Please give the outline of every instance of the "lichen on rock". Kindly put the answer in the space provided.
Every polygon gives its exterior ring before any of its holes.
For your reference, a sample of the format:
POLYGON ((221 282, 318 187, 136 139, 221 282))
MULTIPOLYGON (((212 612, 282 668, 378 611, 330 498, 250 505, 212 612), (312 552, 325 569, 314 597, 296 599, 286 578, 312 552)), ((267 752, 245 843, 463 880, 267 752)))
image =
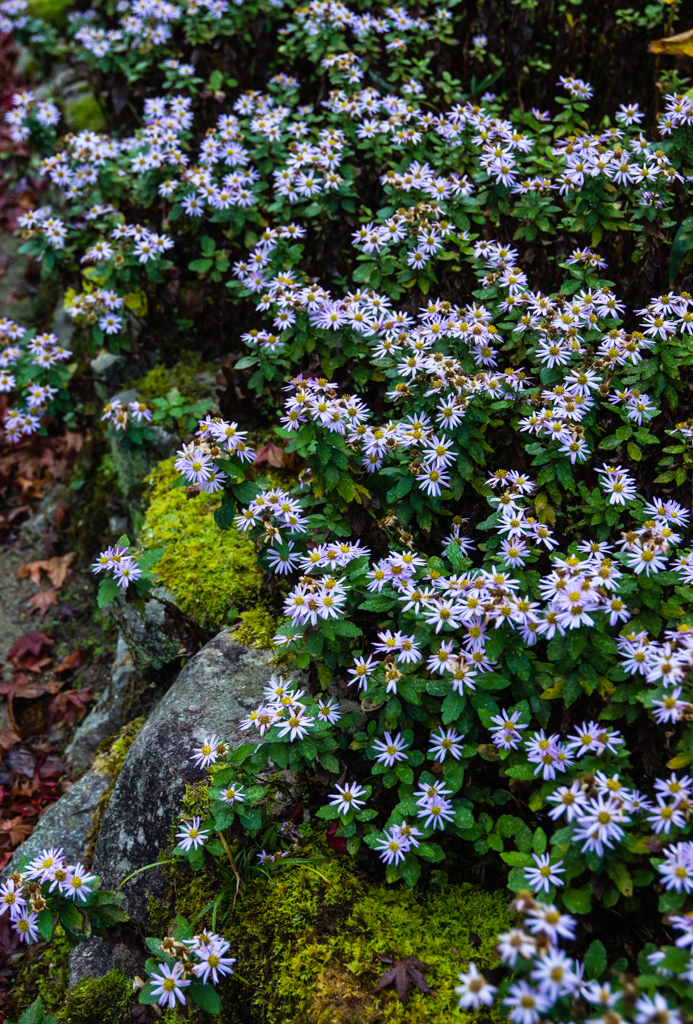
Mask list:
POLYGON ((246 535, 233 528, 221 530, 215 525, 213 512, 220 502, 215 495, 201 495, 188 500, 184 487, 170 488, 179 477, 174 467, 174 459, 168 459, 160 463, 148 477, 150 487, 149 502, 139 540, 140 546, 148 548, 165 547, 166 551, 156 567, 159 580, 174 596, 181 610, 199 622, 208 625, 221 625, 227 618, 233 605, 246 607, 257 602, 262 576, 257 568, 253 544, 246 535))

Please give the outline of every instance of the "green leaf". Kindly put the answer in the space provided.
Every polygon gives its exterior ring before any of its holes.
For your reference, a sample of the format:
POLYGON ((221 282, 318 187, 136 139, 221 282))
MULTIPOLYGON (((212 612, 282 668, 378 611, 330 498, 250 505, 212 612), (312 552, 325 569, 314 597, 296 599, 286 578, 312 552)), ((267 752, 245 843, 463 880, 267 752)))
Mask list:
POLYGON ((182 941, 191 939, 193 935, 193 930, 187 919, 182 914, 177 914, 175 918, 175 923, 174 938, 178 941, 182 941))
POLYGON ((524 874, 524 870, 520 867, 513 867, 509 873, 507 885, 510 890, 516 892, 530 887, 524 874))
POLYGON ((46 907, 38 914, 38 930, 41 937, 44 941, 49 942, 53 936, 54 920, 53 911, 46 907))
POLYGON ((252 501, 256 497, 259 492, 259 488, 257 484, 247 480, 240 483, 231 485, 231 489, 236 500, 242 504, 246 504, 252 501))
POLYGON ((187 268, 194 273, 203 274, 207 272, 213 265, 213 259, 197 259, 190 262, 187 268))
POLYGON ((288 751, 284 743, 280 742, 275 742, 270 746, 269 756, 278 768, 285 769, 288 767, 288 751))
POLYGON ((454 812, 454 823, 457 828, 464 829, 470 828, 474 823, 474 819, 472 813, 468 808, 458 806, 454 812))
POLYGON ((138 564, 141 569, 150 570, 161 558, 164 554, 166 549, 162 547, 148 550, 137 558, 138 564))
POLYGON ((219 995, 211 984, 203 984, 199 978, 192 978, 188 991, 193 1002, 206 1012, 213 1015, 219 1015, 221 1010, 221 1001, 219 995))
POLYGON ((421 857, 425 860, 432 863, 439 863, 445 859, 445 854, 443 850, 438 844, 422 841, 417 848, 417 855, 421 857))
POLYGON ((362 630, 351 622, 347 621, 342 621, 336 620, 333 624, 335 633, 339 636, 356 638, 363 635, 362 630))
POLYGON ((528 781, 535 778, 535 766, 530 763, 521 763, 508 767, 506 770, 507 775, 516 779, 528 781))
POLYGON ((629 871, 622 861, 617 861, 607 866, 607 870, 609 875, 615 883, 619 891, 624 896, 629 897, 633 895, 633 881, 629 871))
POLYGON ((686 897, 685 893, 677 893, 673 891, 663 892, 659 898, 658 909, 660 913, 667 913, 678 910, 682 907, 686 901, 686 897))
POLYGON ((327 753, 321 753, 318 758, 319 762, 324 769, 334 774, 338 774, 340 770, 339 762, 333 754, 327 753))
POLYGON ((671 285, 677 276, 686 257, 693 247, 693 217, 687 217, 681 224, 678 229, 672 244, 670 257, 669 272, 669 279, 671 285))
POLYGON ((409 852, 399 867, 399 872, 400 876, 410 888, 416 885, 421 873, 421 865, 417 857, 409 852))
POLYGON ((545 853, 547 845, 547 837, 545 832, 540 826, 534 833, 532 844, 532 848, 534 853, 541 856, 545 853))
POLYGON ((305 759, 312 763, 317 756, 317 748, 315 742, 309 738, 301 740, 298 744, 298 748, 305 759))
POLYGON ((618 448, 622 442, 620 438, 615 434, 601 440, 599 445, 599 449, 610 450, 618 448))
POLYGON ((328 805, 319 808, 316 813, 316 817, 326 820, 334 820, 340 817, 339 813, 336 806, 328 805))
POLYGON ((569 889, 561 894, 563 903, 569 912, 580 915, 589 913, 591 906, 591 887, 586 887, 581 889, 569 889))
POLYGON ((255 831, 261 827, 262 821, 260 813, 257 809, 251 808, 247 808, 242 810, 239 808, 238 813, 238 817, 243 827, 250 831, 255 831))
POLYGON ((500 854, 502 860, 509 865, 513 867, 534 867, 534 861, 531 855, 515 851, 508 851, 500 854))
POLYGON ((75 906, 70 903, 62 903, 59 908, 59 918, 64 928, 71 933, 75 933, 79 931, 81 927, 81 915, 75 906))
POLYGON ((584 958, 584 962, 588 978, 591 980, 597 980, 601 977, 605 970, 607 965, 607 957, 606 950, 603 944, 600 940, 594 940, 589 946, 584 958))
POLYGON ((233 521, 236 514, 236 505, 233 499, 226 490, 223 494, 221 505, 215 510, 214 517, 215 524, 222 530, 230 528, 233 524, 233 521))
POLYGON ((57 1024, 57 1017, 51 1013, 45 1013, 41 998, 39 996, 22 1014, 19 1020, 18 1024, 57 1024))
POLYGON ((117 596, 120 590, 114 579, 108 577, 101 580, 99 586, 97 596, 97 604, 100 609, 112 603, 117 596))
POLYGON ((458 573, 463 571, 465 564, 468 564, 465 559, 458 543, 453 540, 447 546, 445 550, 445 555, 451 563, 454 569, 458 573))

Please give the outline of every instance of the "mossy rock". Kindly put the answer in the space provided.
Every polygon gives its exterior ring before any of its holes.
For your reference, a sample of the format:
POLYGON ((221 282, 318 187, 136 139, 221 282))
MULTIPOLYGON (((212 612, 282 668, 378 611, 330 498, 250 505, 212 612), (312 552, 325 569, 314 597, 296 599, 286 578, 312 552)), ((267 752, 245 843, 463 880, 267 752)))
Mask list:
POLYGON ((117 970, 112 970, 102 977, 85 979, 68 992, 63 1006, 58 1013, 58 1019, 65 1024, 118 1024, 134 1002, 132 980, 117 970))
MULTIPOLYGON (((238 977, 223 983, 222 1024, 424 1024, 477 1023, 480 1015, 459 1011, 454 990, 466 962, 474 960, 481 971, 498 965, 495 947, 498 933, 510 928, 506 892, 484 892, 468 884, 433 886, 422 894, 398 885, 373 884, 352 873, 344 859, 320 858, 311 866, 280 866, 270 879, 253 880, 241 893, 220 929, 231 944, 230 955, 236 956, 238 977), (404 1007, 392 988, 375 993, 375 984, 387 967, 376 955, 398 958, 413 955, 429 965, 425 974, 434 996, 413 989, 404 1007)), ((212 877, 196 875, 187 888, 177 879, 175 909, 192 921, 220 892, 212 877)), ((491 1010, 483 1018, 496 1019, 491 1010)), ((202 920, 211 927, 209 915, 202 920)))
POLYGON ((65 102, 63 109, 63 115, 67 126, 73 131, 89 131, 100 132, 106 127, 106 119, 99 103, 92 95, 86 94, 65 102))
POLYGON ((159 581, 173 594, 180 609, 205 626, 218 626, 228 619, 232 606, 251 607, 257 604, 262 575, 257 568, 253 542, 244 534, 232 527, 222 531, 215 525, 213 512, 220 502, 219 496, 203 494, 188 500, 185 488, 170 488, 179 477, 174 467, 174 459, 168 459, 159 464, 148 478, 150 500, 139 539, 140 546, 148 548, 166 547, 166 551, 156 566, 159 581))
POLYGON ((174 386, 187 400, 192 401, 210 397, 210 386, 201 377, 214 375, 217 369, 214 363, 203 363, 197 353, 186 353, 186 358, 170 368, 160 364, 155 367, 144 376, 134 381, 133 385, 144 399, 150 400, 165 397, 174 386))

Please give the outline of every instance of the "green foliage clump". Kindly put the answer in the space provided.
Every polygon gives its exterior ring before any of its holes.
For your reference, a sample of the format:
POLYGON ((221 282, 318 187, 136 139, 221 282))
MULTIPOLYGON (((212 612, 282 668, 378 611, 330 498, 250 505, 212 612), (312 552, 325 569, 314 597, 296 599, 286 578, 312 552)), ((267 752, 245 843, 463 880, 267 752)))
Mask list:
POLYGON ((496 966, 495 944, 498 933, 510 927, 506 898, 502 892, 482 892, 467 884, 432 888, 422 895, 402 887, 374 886, 360 879, 340 861, 328 859, 312 867, 285 866, 267 880, 255 882, 238 901, 222 930, 238 960, 238 974, 250 983, 243 985, 237 980, 227 983, 222 1013, 223 1022, 261 1020, 270 1024, 347 1024, 352 1021, 361 1024, 420 1024, 448 1024, 452 1014, 462 1024, 474 1016, 458 1011, 454 988, 465 961, 474 960, 481 970, 496 966), (403 1008, 393 988, 374 993, 375 983, 386 968, 377 958, 378 954, 396 959, 412 955, 430 965, 426 975, 435 997, 414 990, 403 1008))
POLYGON ((157 566, 159 581, 173 593, 182 611, 204 624, 218 625, 223 622, 233 604, 252 605, 260 591, 261 575, 256 565, 253 543, 245 535, 232 528, 221 531, 214 522, 210 511, 220 503, 215 495, 201 495, 189 500, 183 487, 171 489, 171 484, 179 478, 172 459, 161 462, 147 479, 151 487, 150 502, 139 539, 142 546, 148 548, 167 547, 157 566))
POLYGON ((58 1012, 58 1019, 66 1024, 118 1024, 124 1014, 131 1006, 133 1002, 132 981, 120 971, 112 970, 100 978, 89 978, 83 980, 67 993, 64 1005, 58 1012))

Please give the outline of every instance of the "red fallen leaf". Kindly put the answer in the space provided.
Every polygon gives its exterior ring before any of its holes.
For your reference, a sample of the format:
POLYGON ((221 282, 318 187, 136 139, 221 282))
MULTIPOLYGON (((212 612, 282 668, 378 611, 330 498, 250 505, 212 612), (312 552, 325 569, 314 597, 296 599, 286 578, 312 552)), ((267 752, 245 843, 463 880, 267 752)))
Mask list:
POLYGON ((281 468, 284 463, 284 450, 278 446, 270 443, 257 450, 253 463, 254 466, 266 462, 271 466, 275 468, 281 468))
POLYGON ((87 704, 93 697, 93 693, 90 687, 86 687, 79 691, 69 690, 64 691, 54 698, 47 709, 47 723, 50 728, 56 720, 60 720, 71 728, 86 715, 87 704))
POLYGON ((65 683, 65 680, 57 679, 52 679, 31 683, 25 683, 20 686, 16 686, 16 681, 21 676, 15 676, 15 684, 0 683, 0 692, 5 692, 8 696, 8 701, 18 696, 22 699, 33 699, 47 693, 56 694, 65 683))
POLYGON ((43 668, 51 663, 52 659, 49 655, 40 657, 29 654, 23 657, 20 662, 16 665, 16 669, 22 672, 31 672, 36 674, 40 674, 43 668))
POLYGON ((346 837, 337 837, 335 834, 339 825, 334 821, 326 831, 326 840, 331 849, 336 853, 347 853, 346 837))
POLYGON ((45 780, 58 777, 65 772, 65 766, 62 761, 48 759, 41 763, 38 768, 38 775, 41 780, 45 780))
POLYGON ((84 664, 84 659, 82 653, 79 648, 71 654, 64 657, 59 664, 52 669, 53 673, 57 675, 80 667, 84 664))
POLYGON ((8 699, 7 714, 8 725, 15 731, 19 731, 14 714, 14 698, 19 697, 23 699, 32 699, 47 693, 55 694, 64 685, 65 681, 59 678, 33 683, 27 683, 27 677, 20 673, 16 673, 12 682, 0 680, 0 694, 6 695, 8 699))
POLYGON ((27 654, 39 655, 44 646, 52 646, 56 643, 52 637, 39 630, 22 635, 17 639, 8 653, 7 659, 13 662, 18 668, 17 661, 27 654))
POLYGON ((408 956, 396 961, 390 958, 376 954, 382 963, 394 965, 384 972, 375 987, 376 992, 393 983, 401 1002, 405 1006, 412 983, 423 992, 430 995, 434 994, 430 988, 422 972, 428 969, 429 965, 425 964, 413 956, 408 956))
POLYGON ((51 589, 39 591, 33 595, 29 599, 28 603, 32 610, 31 614, 38 610, 43 620, 50 606, 59 604, 55 588, 49 588, 51 589))
POLYGON ((34 830, 34 825, 23 822, 21 817, 18 816, 11 819, 0 821, 0 842, 7 837, 11 848, 14 848, 26 839, 34 830))

